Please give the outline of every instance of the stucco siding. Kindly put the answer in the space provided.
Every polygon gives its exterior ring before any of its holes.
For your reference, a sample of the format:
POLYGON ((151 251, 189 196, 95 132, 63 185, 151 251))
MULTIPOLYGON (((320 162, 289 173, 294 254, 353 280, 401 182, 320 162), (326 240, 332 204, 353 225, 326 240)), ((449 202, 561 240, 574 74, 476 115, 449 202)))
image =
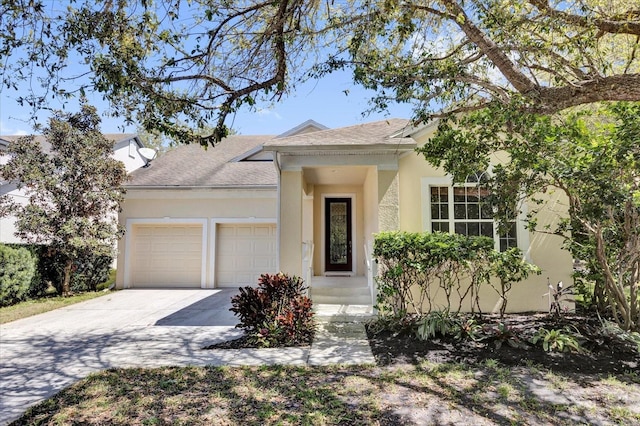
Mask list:
POLYGON ((399 179, 397 171, 385 171, 378 171, 379 185, 379 196, 378 231, 385 231, 398 230, 400 226, 400 220, 399 213, 400 209, 399 192, 399 179))
MULTIPOLYGON (((519 246, 525 253, 527 260, 541 268, 542 274, 533 276, 523 282, 514 284, 511 297, 509 299, 508 310, 512 312, 535 311, 543 311, 548 309, 548 299, 542 296, 548 292, 547 276, 554 285, 559 281, 572 284, 572 257, 567 251, 562 249, 563 238, 548 233, 545 228, 546 224, 553 230, 560 218, 567 215, 567 201, 561 193, 539 194, 546 204, 537 215, 538 228, 546 232, 533 232, 525 230, 523 220, 519 222, 519 246)), ((400 229, 409 232, 420 232, 429 231, 424 212, 429 202, 423 187, 425 181, 436 180, 450 184, 443 169, 432 167, 420 154, 411 153, 400 159, 398 177, 399 181, 400 229)), ((498 308, 498 297, 494 290, 489 287, 481 290, 484 311, 491 311, 498 308)), ((418 143, 423 144, 433 133, 431 128, 420 135, 418 143)), ((495 163, 508 160, 506 156, 495 155, 493 159, 495 163)))
POLYGON ((195 222, 202 225, 202 236, 203 282, 205 287, 213 287, 215 282, 215 232, 217 223, 277 223, 277 190, 225 190, 129 190, 119 216, 120 223, 130 230, 118 243, 118 265, 129 265, 118 268, 116 282, 119 289, 131 283, 131 273, 126 270, 132 269, 132 254, 127 252, 135 242, 135 233, 130 231, 137 225, 158 224, 181 226, 195 222))

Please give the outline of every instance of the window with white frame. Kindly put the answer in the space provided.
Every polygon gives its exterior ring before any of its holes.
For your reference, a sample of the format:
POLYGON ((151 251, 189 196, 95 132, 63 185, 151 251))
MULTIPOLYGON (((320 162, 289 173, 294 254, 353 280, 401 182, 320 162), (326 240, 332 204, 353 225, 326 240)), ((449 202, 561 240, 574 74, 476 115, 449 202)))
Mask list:
POLYGON ((517 227, 515 222, 511 223, 507 231, 499 234, 497 225, 493 218, 493 209, 486 199, 490 192, 483 186, 483 182, 487 182, 488 178, 485 172, 480 172, 468 176, 465 183, 456 185, 432 184, 428 185, 428 191, 430 215, 430 232, 448 232, 472 236, 483 236, 493 238, 497 249, 504 251, 512 247, 517 247, 517 227))

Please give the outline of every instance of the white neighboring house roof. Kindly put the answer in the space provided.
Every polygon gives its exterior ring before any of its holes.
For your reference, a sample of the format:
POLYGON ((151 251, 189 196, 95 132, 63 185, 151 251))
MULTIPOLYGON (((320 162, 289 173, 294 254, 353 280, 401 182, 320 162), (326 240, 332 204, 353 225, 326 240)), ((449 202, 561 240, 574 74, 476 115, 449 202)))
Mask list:
MULTIPOLYGON (((137 135, 133 134, 103 134, 107 139, 113 142, 113 157, 118 160, 124 163, 127 173, 131 172, 146 165, 147 161, 139 154, 139 149, 145 147, 137 135)), ((0 217, 0 242, 13 242, 18 243, 22 242, 13 235, 15 218, 11 216, 6 217, 0 217)), ((21 202, 26 202, 26 194, 23 189, 19 189, 17 183, 4 180, 0 175, 0 195, 8 195, 21 202)), ((0 136, 0 164, 6 164, 10 157, 6 152, 10 143, 24 136, 25 135, 7 135, 5 136, 0 136)), ((51 146, 42 135, 35 135, 34 138, 41 146, 44 152, 50 152, 51 146)))
MULTIPOLYGON (((145 165, 146 162, 137 151, 145 146, 136 134, 102 134, 105 138, 113 142, 114 152, 114 157, 124 163, 129 173, 137 168, 145 165), (127 152, 122 152, 124 150, 127 152)), ((5 151, 10 143, 26 136, 24 135, 5 135, 0 137, 0 152, 5 151)), ((40 144, 44 152, 49 153, 51 146, 43 135, 34 135, 34 140, 40 144)))

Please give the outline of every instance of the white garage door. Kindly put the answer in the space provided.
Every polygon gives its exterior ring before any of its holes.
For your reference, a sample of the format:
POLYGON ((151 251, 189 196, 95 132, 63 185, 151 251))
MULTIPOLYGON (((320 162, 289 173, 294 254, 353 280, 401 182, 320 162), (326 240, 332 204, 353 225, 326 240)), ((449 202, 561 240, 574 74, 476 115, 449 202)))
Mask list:
POLYGON ((264 273, 276 273, 276 224, 218 224, 217 228, 216 257, 216 287, 241 287, 249 285, 256 286, 259 276, 264 273))
POLYGON ((202 251, 202 225, 136 225, 132 230, 133 235, 131 271, 132 287, 201 287, 202 251))

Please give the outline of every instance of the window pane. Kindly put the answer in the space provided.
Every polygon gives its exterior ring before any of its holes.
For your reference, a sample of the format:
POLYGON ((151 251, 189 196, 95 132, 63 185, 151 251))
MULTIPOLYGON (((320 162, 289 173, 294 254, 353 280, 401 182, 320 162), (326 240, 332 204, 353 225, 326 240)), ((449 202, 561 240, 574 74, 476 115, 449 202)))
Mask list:
POLYGON ((464 202, 465 200, 465 188, 463 187, 455 187, 453 188, 454 198, 454 202, 464 202))
POLYGON ((348 207, 347 202, 330 201, 329 206, 329 236, 330 240, 329 253, 331 264, 347 264, 348 260, 348 253, 347 249, 348 238, 347 234, 349 229, 347 222, 347 211, 348 207))
POLYGON ((467 235, 466 223, 462 222, 456 222, 455 225, 455 233, 458 234, 467 235))
POLYGON ((440 206, 440 218, 443 219, 449 219, 449 208, 448 204, 444 204, 440 206))
POLYGON ((438 204, 432 204, 431 207, 431 218, 434 219, 440 219, 440 209, 438 204))
POLYGON ((467 218, 470 219, 478 219, 480 218, 479 205, 477 204, 469 204, 467 207, 467 218))
POLYGON ((437 202, 440 200, 439 191, 440 188, 438 187, 432 187, 430 188, 431 196, 431 201, 432 203, 437 202))
POLYGON ((466 219, 466 208, 465 204, 455 204, 454 207, 454 218, 457 219, 466 219))
POLYGON ((510 248, 517 247, 517 230, 516 223, 514 222, 510 224, 509 229, 506 234, 500 235, 500 251, 504 251, 510 248))
POLYGON ((484 236, 492 238, 494 237, 493 232, 493 223, 486 222, 482 222, 484 223, 481 223, 481 235, 484 236))
POLYGON ((477 203, 480 201, 479 198, 479 193, 478 188, 466 188, 466 189, 467 198, 466 196, 467 202, 475 203, 477 203))
POLYGON ((433 222, 432 225, 432 232, 449 232, 449 226, 448 222, 433 222))
POLYGON ((479 236, 480 234, 480 223, 476 222, 469 222, 471 223, 467 223, 467 235, 472 236, 479 236))
POLYGON ((448 201, 448 187, 439 187, 439 196, 440 202, 445 203, 449 202, 448 201))
POLYGON ((492 219, 493 217, 493 213, 491 205, 487 203, 482 203, 480 204, 481 212, 481 217, 484 219, 492 219))

